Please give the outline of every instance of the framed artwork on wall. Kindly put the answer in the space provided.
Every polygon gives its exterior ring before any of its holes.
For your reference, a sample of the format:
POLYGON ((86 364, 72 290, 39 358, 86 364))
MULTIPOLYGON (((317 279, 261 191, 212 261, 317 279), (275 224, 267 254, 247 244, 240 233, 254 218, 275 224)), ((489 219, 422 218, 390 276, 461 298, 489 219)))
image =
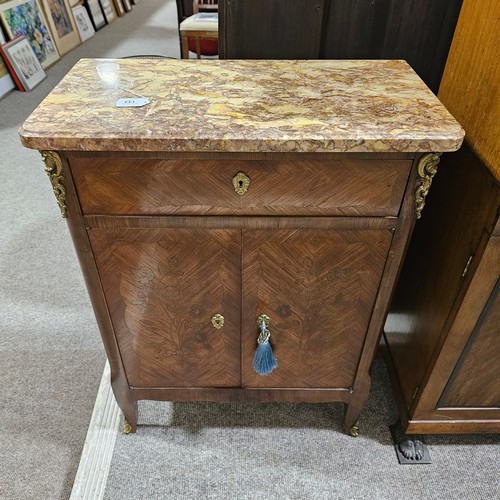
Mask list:
POLYGON ((78 5, 72 8, 73 15, 79 32, 81 41, 83 42, 94 35, 95 31, 92 24, 87 11, 82 5, 78 5))
POLYGON ((112 0, 98 0, 100 1, 105 18, 108 24, 110 24, 116 20, 117 18, 116 12, 112 2, 112 0))
POLYGON ((0 98, 7 94, 11 90, 15 88, 15 84, 2 58, 0 56, 0 98))
POLYGON ((4 44, 7 41, 3 32, 3 30, 0 22, 0 45, 4 44))
POLYGON ((124 5, 122 0, 113 0, 113 3, 118 16, 120 17, 124 15, 125 14, 125 10, 124 5))
POLYGON ((34 52, 32 47, 27 38, 23 36, 16 39, 2 46, 2 54, 11 72, 21 83, 24 90, 30 91, 38 85, 47 75, 34 52))
POLYGON ((69 5, 68 0, 41 0, 45 15, 58 51, 61 56, 67 53, 81 43, 79 34, 69 5))
POLYGON ((7 36, 11 39, 23 36, 27 36, 26 37, 43 68, 47 68, 59 59, 59 55, 41 8, 37 0, 17 0, 0 4, 0 18, 5 29, 7 36))
POLYGON ((85 0, 84 4, 88 12, 94 27, 96 31, 100 29, 106 25, 106 20, 105 20, 99 0, 85 0))

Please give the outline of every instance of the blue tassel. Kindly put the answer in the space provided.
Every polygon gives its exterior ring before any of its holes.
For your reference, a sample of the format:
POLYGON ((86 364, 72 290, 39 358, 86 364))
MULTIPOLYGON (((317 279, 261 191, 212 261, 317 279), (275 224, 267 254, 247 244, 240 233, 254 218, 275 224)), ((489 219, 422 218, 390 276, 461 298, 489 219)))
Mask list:
POLYGON ((267 375, 271 373, 278 365, 271 346, 268 339, 263 343, 258 345, 255 353, 253 366, 256 372, 262 375, 267 375))
POLYGON ((253 366, 255 371, 261 375, 268 375, 278 366, 269 339, 270 333, 264 322, 261 327, 262 330, 258 340, 258 345, 255 353, 253 366))

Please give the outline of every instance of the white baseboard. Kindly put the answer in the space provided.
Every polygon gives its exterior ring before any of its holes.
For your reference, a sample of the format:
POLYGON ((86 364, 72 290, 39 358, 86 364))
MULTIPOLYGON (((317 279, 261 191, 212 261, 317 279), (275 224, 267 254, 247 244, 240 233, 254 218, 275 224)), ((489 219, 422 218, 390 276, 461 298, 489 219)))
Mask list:
POLYGON ((89 427, 70 498, 70 500, 99 500, 103 498, 116 440, 120 425, 121 414, 113 394, 110 383, 110 368, 108 362, 106 362, 89 427))

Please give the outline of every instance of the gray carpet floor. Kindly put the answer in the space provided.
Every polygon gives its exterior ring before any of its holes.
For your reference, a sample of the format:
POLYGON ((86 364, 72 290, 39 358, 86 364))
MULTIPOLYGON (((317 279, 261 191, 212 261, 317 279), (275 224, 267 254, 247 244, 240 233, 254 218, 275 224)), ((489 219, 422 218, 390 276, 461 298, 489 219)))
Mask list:
POLYGON ((25 119, 76 62, 83 57, 119 57, 141 54, 157 54, 180 57, 175 0, 144 0, 134 10, 98 32, 95 36, 61 59, 47 71, 47 78, 29 94, 13 91, 0 100, 0 373, 0 500, 60 499, 69 497, 88 426, 105 359, 98 331, 65 222, 61 217, 39 154, 22 147, 17 132, 25 119))
POLYGON ((396 421, 397 415, 386 368, 382 361, 377 360, 374 367, 374 379, 371 394, 360 419, 361 435, 355 439, 342 432, 343 404, 262 404, 174 403, 142 402, 139 407, 139 426, 136 435, 118 435, 105 493, 106 500, 137 499, 257 499, 267 500, 290 499, 388 499, 485 500, 500 498, 500 435, 452 436, 426 436, 433 464, 429 465, 398 465, 388 426, 396 421))
MULTIPOLYGON (((64 220, 62 220, 38 153, 21 147, 17 132, 23 121, 79 58, 86 57, 117 57, 151 54, 179 57, 175 0, 144 0, 134 10, 67 55, 47 71, 48 77, 31 93, 12 92, 0 101, 0 221, 0 500, 61 499, 69 498, 104 363, 104 352, 64 220)), ((498 436, 449 436, 428 438, 434 463, 429 466, 398 466, 387 426, 395 420, 395 407, 383 364, 378 363, 373 391, 362 417, 360 439, 342 435, 342 405, 223 405, 208 403, 143 403, 140 407, 140 427, 137 435, 119 435, 106 490, 106 499, 201 498, 391 498, 482 499, 499 498, 500 441, 498 436)))

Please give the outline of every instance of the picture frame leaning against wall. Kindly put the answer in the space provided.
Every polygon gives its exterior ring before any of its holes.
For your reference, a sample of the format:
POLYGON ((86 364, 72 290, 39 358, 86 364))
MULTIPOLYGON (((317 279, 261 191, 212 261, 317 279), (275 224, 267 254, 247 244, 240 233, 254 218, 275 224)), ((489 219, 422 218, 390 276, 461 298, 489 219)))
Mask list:
POLYGON ((68 0, 40 0, 51 32, 59 53, 61 57, 82 43, 81 42, 78 30, 68 0))
POLYGON ((77 26, 82 43, 92 37, 95 33, 95 31, 87 11, 83 5, 78 5, 72 8, 73 15, 77 26))
POLYGON ((2 53, 9 68, 19 80, 24 90, 30 91, 38 85, 46 76, 45 72, 30 44, 26 36, 22 36, 17 38, 10 42, 2 46, 2 53))
POLYGON ((95 31, 97 31, 106 25, 106 20, 103 13, 99 0, 85 0, 84 5, 90 17, 94 27, 95 31))
POLYGON ((38 0, 16 0, 3 3, 0 3, 0 18, 6 33, 7 37, 11 40, 22 36, 26 36, 35 54, 43 68, 46 69, 56 62, 60 57, 41 7, 38 0))

